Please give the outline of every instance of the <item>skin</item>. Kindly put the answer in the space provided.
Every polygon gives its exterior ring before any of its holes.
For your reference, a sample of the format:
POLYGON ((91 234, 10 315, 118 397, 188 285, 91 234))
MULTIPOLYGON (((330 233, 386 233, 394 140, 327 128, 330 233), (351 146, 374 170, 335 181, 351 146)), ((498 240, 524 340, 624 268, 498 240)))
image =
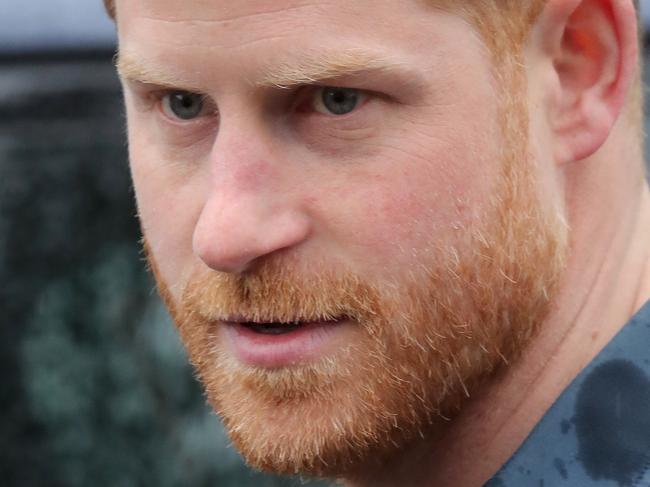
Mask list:
MULTIPOLYGON (((470 229, 480 228, 503 182, 502 147, 518 142, 504 139, 497 122, 502 105, 492 57, 474 28, 458 15, 429 8, 415 1, 253 1, 230 3, 120 0, 116 4, 121 57, 150 67, 136 73, 147 82, 165 77, 165 84, 206 94, 220 113, 189 124, 165 116, 155 95, 162 87, 133 81, 135 69, 122 69, 127 107, 132 170, 142 225, 170 306, 181 301, 189 279, 197 273, 213 271, 238 276, 279 255, 294 262, 341 266, 373 282, 416 272, 434 242, 463 246, 470 229), (337 119, 315 110, 315 88, 286 89, 262 86, 270 71, 301 55, 344 52, 361 47, 399 65, 405 75, 397 77, 381 72, 343 76, 320 84, 355 87, 371 94, 355 113, 337 119)), ((549 0, 521 51, 527 90, 522 99, 529 115, 528 140, 530 193, 538 196, 539 213, 567 221, 569 241, 561 282, 536 336, 508 365, 475 388, 448 424, 379 464, 365 463, 343 474, 350 485, 482 485, 513 453, 556 397, 650 296, 650 199, 643 175, 642 152, 629 106, 637 62, 633 2, 582 0, 549 0)), ((344 330, 345 342, 363 341, 355 330, 344 330)))

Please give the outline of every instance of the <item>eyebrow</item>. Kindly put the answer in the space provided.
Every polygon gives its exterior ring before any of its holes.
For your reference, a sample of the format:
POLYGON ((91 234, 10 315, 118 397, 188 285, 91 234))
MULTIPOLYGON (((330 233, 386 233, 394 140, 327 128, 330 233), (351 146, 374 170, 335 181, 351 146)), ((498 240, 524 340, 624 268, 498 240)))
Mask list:
POLYGON ((259 87, 273 87, 287 89, 297 86, 309 84, 316 84, 337 78, 389 74, 396 75, 401 74, 405 79, 418 77, 403 63, 373 52, 360 49, 349 49, 345 50, 321 53, 310 53, 300 58, 284 62, 267 68, 264 75, 255 85, 259 87))
POLYGON ((169 70, 141 60, 129 52, 121 50, 115 57, 114 62, 120 77, 125 80, 173 88, 183 87, 190 88, 193 83, 188 79, 175 75, 169 70))
MULTIPOLYGON (((305 53, 300 57, 294 57, 279 63, 269 64, 263 67, 261 77, 256 81, 247 81, 252 87, 261 88, 270 87, 284 89, 305 85, 316 84, 345 77, 357 77, 386 76, 395 78, 404 85, 419 86, 426 86, 426 80, 422 74, 403 61, 398 61, 390 57, 371 51, 353 48, 351 49, 321 52, 317 51, 305 53)), ((197 81, 177 75, 161 66, 156 66, 139 59, 127 50, 118 54, 115 62, 119 75, 124 79, 143 83, 191 90, 197 81)))

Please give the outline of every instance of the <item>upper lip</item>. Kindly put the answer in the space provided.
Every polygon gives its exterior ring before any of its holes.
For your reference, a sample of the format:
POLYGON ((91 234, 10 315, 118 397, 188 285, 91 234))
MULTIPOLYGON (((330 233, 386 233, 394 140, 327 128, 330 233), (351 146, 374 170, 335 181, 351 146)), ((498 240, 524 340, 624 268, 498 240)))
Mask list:
POLYGON ((285 319, 264 319, 241 315, 231 315, 220 321, 227 323, 236 324, 293 324, 291 325, 299 324, 303 324, 323 322, 333 322, 342 321, 344 317, 330 318, 307 318, 285 319))
POLYGON ((258 324, 281 323, 287 323, 293 324, 309 322, 310 321, 298 319, 294 320, 265 319, 249 317, 241 315, 232 315, 227 317, 223 321, 227 323, 243 324, 250 323, 258 324))

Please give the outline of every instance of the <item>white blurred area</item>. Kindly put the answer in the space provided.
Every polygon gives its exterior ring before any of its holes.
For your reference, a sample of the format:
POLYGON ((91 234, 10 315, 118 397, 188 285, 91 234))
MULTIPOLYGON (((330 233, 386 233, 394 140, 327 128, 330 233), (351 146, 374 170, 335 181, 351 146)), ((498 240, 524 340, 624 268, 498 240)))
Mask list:
MULTIPOLYGON (((115 44, 115 31, 112 22, 106 17, 101 0, 0 0, 0 53, 10 53, 55 50, 72 50, 111 49, 115 44)), ((641 0, 641 7, 643 22, 650 30, 650 0, 641 0)))
POLYGON ((61 50, 79 51, 113 49, 116 36, 114 26, 105 13, 102 0, 0 0, 0 53, 8 54, 41 51, 61 50))

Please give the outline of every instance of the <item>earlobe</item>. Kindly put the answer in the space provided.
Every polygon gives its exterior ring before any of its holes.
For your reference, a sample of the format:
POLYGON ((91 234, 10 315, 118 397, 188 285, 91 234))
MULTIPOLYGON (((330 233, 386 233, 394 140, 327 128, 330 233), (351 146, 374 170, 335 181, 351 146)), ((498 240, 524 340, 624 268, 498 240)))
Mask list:
POLYGON ((562 164, 584 159, 592 155, 604 144, 623 109, 637 63, 637 36, 636 15, 632 0, 549 0, 545 10, 539 19, 537 36, 541 41, 546 55, 550 57, 555 81, 553 102, 549 109, 549 118, 555 141, 557 163, 562 164))

